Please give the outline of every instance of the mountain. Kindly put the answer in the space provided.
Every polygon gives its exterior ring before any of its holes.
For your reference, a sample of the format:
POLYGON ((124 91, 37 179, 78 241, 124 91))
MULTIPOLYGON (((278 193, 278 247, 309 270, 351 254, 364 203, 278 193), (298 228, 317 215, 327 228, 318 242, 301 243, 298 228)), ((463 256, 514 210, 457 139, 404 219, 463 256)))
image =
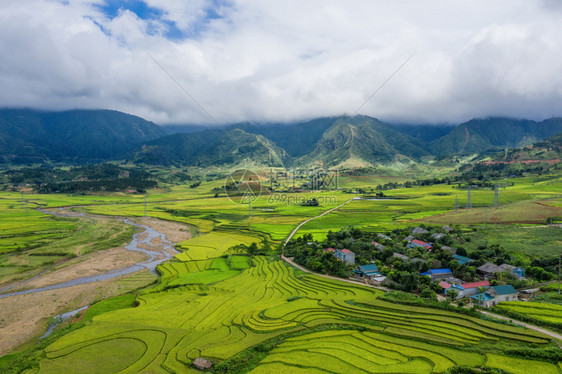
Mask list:
POLYGON ((431 147, 433 153, 440 155, 459 153, 476 153, 496 149, 503 149, 509 147, 520 147, 531 144, 537 141, 543 140, 551 136, 562 132, 562 118, 555 118, 538 122, 530 120, 491 117, 484 119, 474 119, 461 124, 455 128, 448 134, 432 142, 431 147))
POLYGON ((315 145, 321 138, 325 131, 332 126, 338 117, 326 117, 291 124, 259 124, 245 123, 232 125, 233 127, 242 129, 247 132, 262 135, 272 141, 280 147, 286 150, 289 155, 293 157, 300 157, 310 153, 315 145))
POLYGON ((393 127, 398 131, 406 134, 416 139, 420 140, 424 142, 430 142, 446 135, 452 131, 455 127, 455 125, 447 124, 389 124, 393 127))
POLYGON ((264 166, 283 166, 291 160, 287 152, 263 136, 249 133, 237 128, 227 130, 206 130, 201 132, 188 134, 182 133, 166 136, 147 143, 142 148, 132 155, 133 162, 162 165, 196 165, 201 166, 250 164, 264 166))
POLYGON ((81 163, 113 159, 142 143, 162 136, 164 133, 160 127, 139 117, 115 111, 105 110, 77 110, 62 112, 44 112, 22 109, 5 109, 0 111, 0 162, 15 163, 31 163, 60 162, 81 163))
POLYGON ((327 166, 367 166, 382 163, 389 163, 395 160, 397 156, 405 156, 413 158, 419 158, 428 154, 422 142, 396 130, 392 127, 368 116, 357 116, 351 117, 345 116, 334 118, 331 127, 326 130, 311 152, 298 160, 298 164, 308 164, 316 162, 320 162, 327 166))

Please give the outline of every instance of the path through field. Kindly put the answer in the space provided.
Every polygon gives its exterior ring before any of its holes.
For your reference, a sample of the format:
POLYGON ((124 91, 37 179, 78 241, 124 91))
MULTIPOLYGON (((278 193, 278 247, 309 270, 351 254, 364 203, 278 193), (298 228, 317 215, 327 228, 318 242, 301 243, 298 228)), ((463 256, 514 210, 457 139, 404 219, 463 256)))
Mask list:
POLYGON ((528 328, 545 334, 559 340, 561 343, 562 341, 562 335, 556 333, 536 326, 526 323, 512 319, 507 317, 492 313, 484 311, 481 312, 481 313, 498 319, 510 321, 511 322, 528 328))

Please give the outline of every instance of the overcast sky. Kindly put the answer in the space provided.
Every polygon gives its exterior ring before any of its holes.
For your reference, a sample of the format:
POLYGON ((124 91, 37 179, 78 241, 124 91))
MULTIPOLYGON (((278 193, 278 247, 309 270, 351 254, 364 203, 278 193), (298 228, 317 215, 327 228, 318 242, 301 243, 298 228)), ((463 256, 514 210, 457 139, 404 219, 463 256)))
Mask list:
POLYGON ((441 122, 457 123, 476 117, 495 115, 541 119, 562 115, 562 4, 556 0, 473 0, 467 1, 433 0, 390 1, 268 0, 213 1, 203 0, 0 0, 0 106, 57 110, 77 108, 106 108, 124 111, 160 123, 230 123, 240 121, 290 121, 358 112, 389 121, 418 123, 441 122), (370 100, 366 101, 393 73, 397 73, 370 100))

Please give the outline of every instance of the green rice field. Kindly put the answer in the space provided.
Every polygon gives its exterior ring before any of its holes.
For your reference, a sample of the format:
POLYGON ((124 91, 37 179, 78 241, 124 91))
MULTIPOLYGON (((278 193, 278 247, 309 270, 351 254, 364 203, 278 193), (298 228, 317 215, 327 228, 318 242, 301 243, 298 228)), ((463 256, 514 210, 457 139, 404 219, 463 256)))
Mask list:
MULTIPOLYGON (((378 299, 383 290, 300 272, 274 256, 249 256, 229 253, 231 246, 269 241, 277 245, 300 223, 357 196, 339 191, 318 193, 328 201, 314 208, 270 200, 271 196, 263 195, 254 201, 249 215, 248 205, 234 203, 225 197, 215 197, 211 191, 219 182, 203 182, 198 188, 172 187, 167 191, 150 191, 146 214, 151 217, 188 224, 193 228, 195 238, 178 243, 176 247, 181 253, 171 260, 158 266, 159 281, 136 292, 99 302, 89 309, 81 322, 47 341, 24 373, 195 373, 194 360, 201 356, 214 362, 214 372, 235 373, 444 373, 458 366, 499 370, 520 374, 525 367, 537 373, 562 373, 559 363, 507 355, 510 350, 552 348, 556 345, 547 335, 520 327, 445 310, 391 303, 378 299)), ((144 215, 143 197, 123 194, 92 196, 39 195, 29 197, 27 208, 17 206, 17 194, 3 192, 0 196, 0 225, 28 247, 39 241, 55 246, 57 241, 77 240, 80 231, 91 230, 84 219, 53 219, 31 208, 41 205, 49 207, 72 206, 71 210, 116 217, 138 217, 144 215), (12 216, 30 224, 20 229, 6 217, 12 216)), ((385 191, 388 200, 353 200, 338 210, 303 225, 298 235, 309 233, 321 239, 329 231, 353 225, 375 231, 411 226, 416 221, 454 215, 454 200, 457 192, 451 185, 432 186, 385 191)), ((560 179, 516 179, 516 184, 501 191, 506 215, 515 214, 508 208, 516 204, 533 203, 539 198, 559 202, 560 179)), ((543 318, 559 318, 560 310, 535 303, 503 303, 502 308, 525 308, 524 313, 543 318)), ((490 190, 473 191, 473 206, 485 207, 494 196, 490 190)), ((8 252, 14 249, 7 236, 0 239, 8 252)), ((11 357, 0 360, 0 371, 5 368, 11 357)), ((469 223, 483 223, 477 214, 469 223)), ((344 183, 351 184, 354 178, 350 177, 344 183)), ((153 279, 142 279, 145 285, 153 279)))

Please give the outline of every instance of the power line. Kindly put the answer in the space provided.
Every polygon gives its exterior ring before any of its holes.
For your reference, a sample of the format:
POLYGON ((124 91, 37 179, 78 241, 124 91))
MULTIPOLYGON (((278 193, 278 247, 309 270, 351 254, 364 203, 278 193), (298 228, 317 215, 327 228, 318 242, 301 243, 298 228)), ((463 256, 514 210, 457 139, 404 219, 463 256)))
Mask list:
POLYGON ((352 116, 354 116, 360 111, 362 107, 368 103, 389 81, 408 63, 410 59, 414 57, 414 53, 404 61, 387 79, 369 96, 353 113, 352 116))

